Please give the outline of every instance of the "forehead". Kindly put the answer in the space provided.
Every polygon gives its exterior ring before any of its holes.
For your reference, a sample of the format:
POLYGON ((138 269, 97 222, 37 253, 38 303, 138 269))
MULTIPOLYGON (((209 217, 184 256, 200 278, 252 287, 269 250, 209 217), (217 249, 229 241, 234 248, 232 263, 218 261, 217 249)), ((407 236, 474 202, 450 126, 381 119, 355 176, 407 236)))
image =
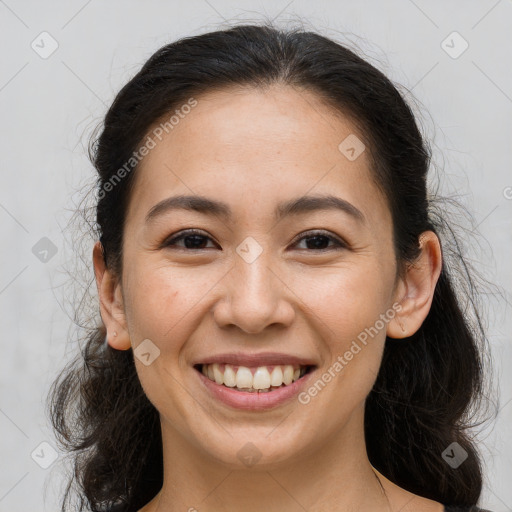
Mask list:
POLYGON ((226 201, 235 200, 241 193, 246 194, 246 205, 257 203, 261 207, 292 196, 303 195, 310 191, 317 193, 336 193, 351 201, 379 203, 382 199, 373 181, 369 165, 369 155, 364 151, 353 161, 339 149, 341 143, 354 137, 362 138, 353 122, 326 104, 313 92, 285 86, 274 86, 264 89, 237 87, 210 92, 194 97, 198 104, 179 116, 179 120, 143 159, 137 168, 134 189, 135 203, 155 203, 173 192, 220 196, 226 201))
MULTIPOLYGON (((329 153, 337 158, 340 156, 337 147, 341 141, 340 137, 354 133, 356 129, 349 119, 324 103, 319 96, 310 91, 282 85, 275 85, 264 89, 238 86, 206 93, 197 97, 197 106, 179 121, 179 125, 173 128, 165 142, 174 143, 175 149, 184 144, 187 148, 195 140, 209 143, 208 153, 217 148, 213 156, 225 159, 235 156, 249 157, 255 149, 254 157, 278 156, 293 148, 293 161, 305 155, 319 159, 329 147, 329 153)), ((196 155, 203 155, 202 146, 195 146, 196 155)))

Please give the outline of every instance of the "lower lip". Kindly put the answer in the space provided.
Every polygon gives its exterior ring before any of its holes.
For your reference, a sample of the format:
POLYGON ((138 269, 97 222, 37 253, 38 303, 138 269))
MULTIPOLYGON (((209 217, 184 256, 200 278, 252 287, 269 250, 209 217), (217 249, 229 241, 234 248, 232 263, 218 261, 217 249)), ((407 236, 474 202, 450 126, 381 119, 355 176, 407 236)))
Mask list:
POLYGON ((229 406, 240 409, 254 411, 270 409, 277 407, 295 398, 306 385, 314 371, 311 371, 296 381, 287 386, 283 386, 272 391, 259 393, 239 391, 216 383, 205 376, 201 372, 194 370, 207 390, 217 399, 229 406))

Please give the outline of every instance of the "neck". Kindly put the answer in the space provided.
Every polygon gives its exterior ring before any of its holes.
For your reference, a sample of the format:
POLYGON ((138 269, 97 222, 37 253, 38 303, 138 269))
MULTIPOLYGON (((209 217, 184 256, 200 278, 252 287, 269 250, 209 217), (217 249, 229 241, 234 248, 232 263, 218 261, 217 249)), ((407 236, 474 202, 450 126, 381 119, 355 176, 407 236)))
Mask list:
POLYGON ((319 439, 318 445, 310 448, 284 461, 263 466, 257 463, 247 467, 239 464, 228 465, 200 452, 196 446, 192 446, 166 421, 162 419, 162 434, 164 454, 164 483, 161 491, 149 505, 143 508, 143 512, 172 512, 177 511, 218 512, 222 510, 243 510, 247 512, 276 512, 341 510, 345 511, 368 510, 388 512, 389 502, 376 473, 369 462, 364 441, 363 414, 354 416, 333 439, 319 439))

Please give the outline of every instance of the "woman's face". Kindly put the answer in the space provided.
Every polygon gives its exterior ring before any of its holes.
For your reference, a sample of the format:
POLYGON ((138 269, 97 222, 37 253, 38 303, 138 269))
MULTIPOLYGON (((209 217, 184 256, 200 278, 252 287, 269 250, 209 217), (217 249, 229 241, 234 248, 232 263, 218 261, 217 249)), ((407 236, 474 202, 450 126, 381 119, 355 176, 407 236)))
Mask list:
POLYGON ((126 328, 134 350, 137 371, 144 390, 160 414, 165 438, 174 440, 201 457, 239 466, 252 456, 260 464, 276 463, 319 451, 329 438, 333 443, 349 436, 362 436, 364 402, 378 374, 389 319, 393 317, 398 300, 391 216, 385 200, 372 180, 367 151, 362 151, 354 125, 325 106, 313 93, 282 86, 266 90, 234 89, 197 96, 197 103, 140 162, 126 218, 120 287, 126 328), (218 384, 201 373, 201 365, 220 363, 209 375, 227 384, 218 384), (294 370, 296 379, 306 368, 311 371, 292 384, 276 386, 294 370), (194 201, 170 201, 177 196, 199 196, 206 201, 194 208, 194 201), (268 392, 237 391, 232 382, 244 387, 274 387, 268 392))

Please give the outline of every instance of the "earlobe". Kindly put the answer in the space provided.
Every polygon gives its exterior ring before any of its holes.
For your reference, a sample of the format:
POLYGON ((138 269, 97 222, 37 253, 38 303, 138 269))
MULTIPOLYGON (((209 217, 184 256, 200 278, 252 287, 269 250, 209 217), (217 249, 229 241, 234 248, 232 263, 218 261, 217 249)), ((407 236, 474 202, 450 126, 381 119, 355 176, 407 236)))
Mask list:
POLYGON ((131 344, 126 325, 126 321, 120 284, 118 280, 106 266, 104 259, 102 247, 100 242, 96 242, 93 249, 93 260, 96 282, 100 304, 100 313, 107 332, 106 341, 111 347, 120 350, 126 350, 130 348, 131 344))
POLYGON ((442 256, 440 243, 436 234, 431 231, 425 231, 420 235, 419 242, 421 252, 415 262, 408 266, 406 274, 397 290, 398 298, 401 308, 387 327, 387 336, 398 339, 408 337, 417 332, 430 311, 435 289, 442 267, 442 256))

